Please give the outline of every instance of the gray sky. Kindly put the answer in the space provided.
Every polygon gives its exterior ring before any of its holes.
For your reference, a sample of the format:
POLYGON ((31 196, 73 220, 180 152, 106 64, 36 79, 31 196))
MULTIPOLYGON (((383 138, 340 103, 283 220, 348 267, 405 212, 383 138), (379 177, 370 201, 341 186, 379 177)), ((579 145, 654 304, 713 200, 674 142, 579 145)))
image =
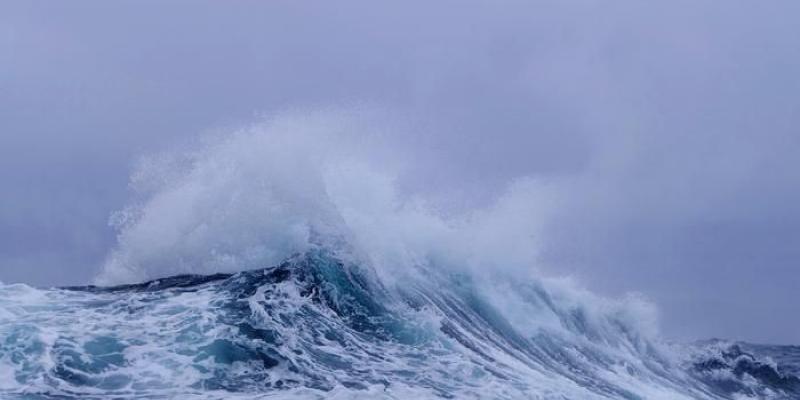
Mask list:
POLYGON ((401 116, 412 128, 393 140, 414 151, 417 166, 400 180, 408 193, 456 197, 465 202, 481 203, 516 176, 532 176, 556 182, 566 200, 549 224, 543 263, 556 271, 577 275, 596 291, 613 295, 634 289, 643 293, 660 305, 665 333, 680 338, 719 336, 759 341, 800 343, 800 319, 796 318, 800 277, 800 63, 800 2, 717 1, 619 2, 590 1, 294 2, 119 1, 49 2, 11 0, 0 3, 0 281, 46 285, 85 283, 95 274, 115 239, 107 217, 126 203, 128 176, 136 156, 168 148, 205 130, 249 122, 258 115, 288 108, 370 104, 401 116))

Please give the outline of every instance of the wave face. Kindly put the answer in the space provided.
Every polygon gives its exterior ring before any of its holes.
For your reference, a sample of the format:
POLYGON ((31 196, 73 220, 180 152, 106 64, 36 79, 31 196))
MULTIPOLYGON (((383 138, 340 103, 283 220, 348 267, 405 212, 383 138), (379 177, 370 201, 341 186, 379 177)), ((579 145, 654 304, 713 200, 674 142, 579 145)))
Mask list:
POLYGON ((322 398, 593 399, 679 399, 800 398, 799 349, 713 342, 681 346, 664 344, 640 334, 619 314, 611 312, 599 317, 575 303, 564 303, 555 292, 536 284, 491 282, 489 286, 463 276, 420 270, 419 279, 386 284, 366 267, 352 264, 327 251, 312 250, 272 267, 231 274, 181 275, 139 284, 105 287, 92 286, 41 290, 22 285, 0 285, 0 397, 6 399, 204 398, 322 398), (527 332, 494 302, 489 287, 502 291, 502 297, 520 299, 534 319, 552 318, 551 324, 527 332))

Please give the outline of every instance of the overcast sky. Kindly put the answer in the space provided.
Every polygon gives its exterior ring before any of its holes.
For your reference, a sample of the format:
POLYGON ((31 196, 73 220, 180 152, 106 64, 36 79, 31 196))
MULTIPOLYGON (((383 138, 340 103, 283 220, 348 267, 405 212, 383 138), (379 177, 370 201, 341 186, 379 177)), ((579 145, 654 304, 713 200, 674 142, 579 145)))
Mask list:
POLYGON ((405 135, 391 139, 414 151, 416 167, 401 177, 402 188, 410 193, 461 198, 464 202, 481 203, 515 177, 530 176, 557 182, 564 201, 550 221, 542 263, 555 272, 575 275, 596 291, 612 295, 639 290, 660 306, 665 334, 677 338, 728 337, 754 341, 800 343, 800 98, 800 1, 588 1, 294 2, 114 1, 44 2, 11 0, 0 5, 0 281, 50 285, 86 283, 95 275, 116 238, 107 221, 111 212, 125 206, 130 172, 136 157, 176 145, 204 131, 252 121, 260 115, 295 107, 323 107, 368 104, 403 117, 405 135))

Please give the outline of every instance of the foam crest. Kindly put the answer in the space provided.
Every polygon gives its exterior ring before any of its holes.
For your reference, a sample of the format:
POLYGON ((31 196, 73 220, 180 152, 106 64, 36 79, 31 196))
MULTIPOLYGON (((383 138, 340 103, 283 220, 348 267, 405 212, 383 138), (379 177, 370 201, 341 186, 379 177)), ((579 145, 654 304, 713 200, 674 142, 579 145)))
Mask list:
POLYGON ((374 267, 396 272, 414 264, 430 262, 478 270, 526 268, 535 265, 538 231, 553 196, 542 183, 521 177, 491 206, 444 217, 434 205, 419 197, 404 197, 395 186, 400 164, 413 162, 413 155, 406 157, 395 152, 389 161, 385 156, 392 153, 392 143, 374 139, 376 129, 350 113, 328 111, 312 113, 288 113, 221 136, 212 137, 190 151, 175 152, 143 158, 132 175, 131 185, 134 195, 130 205, 112 217, 112 223, 118 230, 118 244, 110 255, 97 282, 106 284, 136 281, 187 272, 200 273, 227 272, 271 265, 296 252, 301 252, 312 246, 344 240, 351 244, 353 254, 370 259, 374 267))
POLYGON ((537 269, 542 227, 560 199, 547 183, 523 177, 516 180, 488 206, 445 215, 426 198, 400 193, 396 184, 401 163, 410 161, 397 151, 391 159, 374 157, 391 153, 391 143, 374 139, 374 128, 357 115, 337 112, 288 113, 209 141, 196 150, 145 159, 133 175, 132 186, 138 195, 133 203, 114 217, 120 239, 97 282, 103 283, 125 283, 184 273, 232 272, 270 266, 288 257, 315 247, 324 247, 375 271, 387 287, 403 285, 435 270, 447 274, 463 275, 480 284, 475 288, 523 332, 533 333, 543 326, 565 327, 561 314, 576 311, 586 316, 586 323, 602 336, 616 334, 614 323, 638 325, 630 330, 649 336, 655 333, 653 309, 640 300, 617 302, 600 299, 569 284, 540 280, 537 269), (505 285, 513 281, 530 283, 546 287, 554 304, 547 312, 533 312, 525 295, 514 296, 505 285))
POLYGON ((325 184, 320 173, 329 142, 346 123, 332 118, 292 116, 278 118, 233 132, 229 135, 206 140, 200 147, 191 151, 160 155, 143 159, 133 174, 131 186, 135 193, 134 202, 111 218, 118 231, 118 245, 110 255, 97 281, 104 284, 130 282, 187 272, 200 273, 242 270, 273 264, 293 253, 303 251, 309 246, 313 232, 325 232, 336 225, 334 209, 325 196, 325 184))

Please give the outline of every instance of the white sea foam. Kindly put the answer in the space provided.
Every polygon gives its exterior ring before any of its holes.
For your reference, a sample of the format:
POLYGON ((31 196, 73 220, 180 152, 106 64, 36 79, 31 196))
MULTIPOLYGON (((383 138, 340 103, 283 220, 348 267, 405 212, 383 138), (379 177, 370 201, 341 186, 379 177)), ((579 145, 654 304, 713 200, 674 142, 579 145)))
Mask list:
POLYGON ((545 184, 524 177, 515 181, 487 207, 444 216, 423 198, 401 196, 396 189, 397 165, 414 161, 392 153, 389 146, 373 139, 375 127, 347 112, 289 113, 224 135, 216 136, 190 150, 144 157, 132 176, 131 185, 135 195, 129 205, 111 218, 119 233, 118 243, 96 281, 100 283, 123 283, 189 272, 203 273, 240 270, 269 265, 321 241, 345 239, 357 255, 368 258, 377 271, 401 272, 413 264, 431 261, 454 268, 488 272, 526 270, 535 268, 541 224, 556 200, 545 184))
MULTIPOLYGON (((375 269, 383 281, 388 283, 415 272, 414 266, 430 266, 476 277, 478 281, 490 282, 498 275, 535 283, 542 225, 559 200, 546 184, 529 178, 517 179, 491 205, 444 216, 423 198, 400 196, 395 185, 398 162, 379 163, 373 155, 390 153, 371 133, 377 128, 352 114, 327 111, 312 113, 288 113, 204 142, 198 149, 144 159, 133 175, 132 184, 138 195, 128 208, 114 216, 120 239, 97 281, 101 283, 124 283, 183 273, 229 272, 273 265, 286 257, 316 245, 342 241, 348 243, 348 253, 375 269)), ((570 307, 591 309, 588 316, 614 314, 638 326, 637 331, 651 336, 656 329, 645 325, 655 321, 651 307, 640 301, 611 302, 554 281, 544 283, 558 294, 556 300, 570 307)), ((521 325, 555 324, 535 314, 527 318, 511 318, 521 325)), ((504 304, 501 308, 513 312, 526 308, 519 304, 504 304)), ((512 301, 487 291, 498 303, 512 301)))
MULTIPOLYGON (((558 200, 546 184, 527 178, 517 179, 489 206, 444 216, 422 198, 400 196, 395 185, 396 173, 391 164, 375 162, 374 155, 388 153, 377 140, 364 147, 364 141, 375 127, 363 124, 351 114, 322 112, 286 114, 206 141, 199 148, 144 159, 133 175, 132 187, 138 192, 134 202, 114 217, 120 240, 97 280, 101 283, 124 283, 183 273, 229 272, 267 266, 314 246, 339 241, 348 243, 348 254, 375 269, 384 282, 391 284, 403 276, 416 273, 415 266, 428 266, 473 276, 486 284, 480 289, 523 332, 536 332, 548 327, 553 332, 563 327, 558 315, 530 308, 529 304, 492 285, 500 285, 498 276, 537 283, 535 275, 542 223, 558 200)), ((637 333, 648 337, 654 334, 652 309, 639 301, 614 302, 593 296, 561 281, 542 281, 562 309, 582 309, 591 323, 601 328, 608 317, 635 325, 637 333)))

